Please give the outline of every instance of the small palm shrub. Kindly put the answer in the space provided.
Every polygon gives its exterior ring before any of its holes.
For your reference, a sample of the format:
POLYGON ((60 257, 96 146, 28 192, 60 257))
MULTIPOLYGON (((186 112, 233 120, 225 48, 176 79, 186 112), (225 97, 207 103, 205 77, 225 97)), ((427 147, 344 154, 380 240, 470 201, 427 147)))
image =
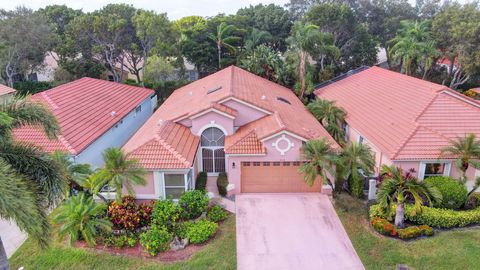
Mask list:
POLYGON ((154 256, 161 252, 168 250, 170 242, 173 240, 173 234, 169 232, 167 228, 159 226, 153 225, 148 231, 141 234, 140 237, 140 243, 151 256, 154 256))
POLYGON ((194 190, 192 191, 188 191, 183 194, 180 198, 178 204, 182 210, 181 214, 182 218, 187 219, 193 219, 199 217, 202 213, 206 211, 208 205, 209 199, 205 192, 198 190, 194 190))
POLYGON ((206 172, 199 172, 199 174, 197 176, 195 184, 195 189, 198 190, 205 191, 206 189, 207 179, 208 177, 206 172))
POLYGON ((190 243, 197 244, 205 242, 217 232, 218 226, 215 222, 210 221, 206 219, 202 219, 198 221, 186 224, 185 233, 183 236, 188 239, 190 243))
POLYGON ((438 189, 438 190, 442 195, 442 201, 434 203, 434 207, 440 208, 453 209, 458 209, 462 207, 465 203, 467 199, 468 193, 466 186, 462 183, 450 177, 439 176, 435 177, 430 177, 424 180, 425 182, 438 189))
POLYGON ((170 199, 163 200, 159 200, 155 202, 155 204, 152 215, 152 224, 162 227, 165 227, 171 231, 174 227, 180 216, 181 210, 179 206, 170 199))
POLYGON ((228 214, 226 212, 221 206, 217 205, 215 205, 209 209, 207 213, 207 217, 210 221, 217 222, 221 221, 225 219, 226 219, 228 214))
POLYGON ((99 230, 110 231, 112 226, 111 221, 96 217, 103 212, 105 205, 95 203, 92 197, 88 196, 84 193, 80 193, 76 196, 71 197, 57 209, 53 219, 54 223, 61 225, 58 231, 61 240, 63 240, 65 236, 68 236, 71 244, 75 243, 80 237, 86 241, 89 246, 94 246, 96 243, 95 238, 98 234, 99 230))
POLYGON ((224 172, 220 172, 217 179, 217 186, 219 194, 224 197, 227 195, 228 191, 227 192, 227 187, 229 183, 227 174, 224 172))

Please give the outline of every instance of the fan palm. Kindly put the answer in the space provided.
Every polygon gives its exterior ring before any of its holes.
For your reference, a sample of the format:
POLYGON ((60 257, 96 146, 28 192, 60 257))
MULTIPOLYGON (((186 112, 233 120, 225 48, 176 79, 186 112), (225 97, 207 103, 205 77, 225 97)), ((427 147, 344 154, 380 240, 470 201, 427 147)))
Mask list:
POLYGON ((76 196, 71 197, 56 210, 53 219, 54 223, 61 225, 58 231, 61 240, 68 236, 70 245, 74 243, 81 237, 86 241, 89 246, 95 245, 95 237, 97 234, 99 229, 106 231, 110 231, 112 226, 112 222, 96 217, 106 208, 106 204, 99 204, 95 203, 92 197, 84 195, 86 193, 80 193, 76 196))
POLYGON ((395 226, 402 229, 404 226, 405 212, 405 203, 409 200, 413 200, 414 204, 414 211, 420 212, 425 200, 431 207, 432 201, 437 202, 441 202, 442 196, 438 189, 430 185, 424 181, 420 181, 410 173, 404 174, 401 168, 387 166, 383 164, 381 171, 383 181, 377 193, 377 200, 381 208, 385 213, 389 214, 394 203, 396 207, 395 218, 395 226))
POLYGON ((308 109, 326 129, 333 138, 339 143, 343 144, 345 140, 345 133, 342 126, 345 122, 346 112, 341 108, 335 105, 335 102, 318 98, 317 99, 308 104, 307 107, 308 109))
POLYGON ((373 169, 375 165, 375 161, 369 146, 365 144, 360 144, 355 142, 351 142, 344 148, 340 156, 339 162, 345 168, 344 172, 347 179, 349 179, 351 184, 350 187, 353 195, 359 198, 363 196, 363 182, 361 177, 359 174, 359 170, 363 171, 365 174, 369 174, 373 169))
POLYGON ((116 201, 121 202, 122 189, 125 187, 130 195, 134 195, 133 185, 146 185, 145 174, 146 176, 146 171, 141 167, 136 159, 128 159, 122 149, 114 148, 107 148, 103 154, 104 163, 105 163, 104 167, 96 172, 92 177, 98 179, 93 179, 98 181, 109 186, 115 188, 116 192, 116 201))
POLYGON ((478 140, 475 134, 469 134, 464 137, 459 137, 451 141, 451 145, 440 150, 442 155, 450 155, 456 157, 456 166, 462 173, 461 181, 464 183, 468 180, 466 176, 466 173, 470 165, 480 170, 480 140, 478 140))
POLYGON ((303 158, 306 162, 299 169, 300 173, 304 174, 304 180, 308 185, 312 186, 319 176, 325 181, 333 188, 334 188, 333 182, 328 178, 328 175, 335 175, 334 170, 334 165, 337 159, 335 152, 332 148, 330 144, 325 138, 318 140, 313 140, 309 141, 303 145, 302 150, 302 154, 303 158))
MULTIPOLYGON (((50 236, 50 228, 47 218, 46 210, 52 206, 62 198, 65 193, 66 185, 60 166, 47 154, 36 147, 13 140, 12 130, 27 124, 43 129, 49 138, 55 138, 59 131, 59 127, 55 118, 47 108, 38 103, 33 103, 23 99, 15 99, 5 103, 0 104, 0 217, 15 222, 21 230, 26 232, 43 247, 47 246, 50 236)), ((8 268, 8 260, 0 239, 0 269, 8 268)))
POLYGON ((254 51, 255 48, 260 45, 264 44, 272 39, 272 38, 271 34, 267 31, 263 31, 255 28, 254 27, 252 31, 245 42, 245 47, 246 51, 254 51))
POLYGON ((216 43, 218 56, 218 61, 219 69, 221 68, 221 64, 222 48, 226 48, 228 50, 232 53, 236 53, 236 47, 233 45, 237 42, 241 40, 241 38, 232 34, 238 29, 233 25, 227 25, 224 21, 217 26, 217 30, 215 34, 209 34, 209 38, 216 43))

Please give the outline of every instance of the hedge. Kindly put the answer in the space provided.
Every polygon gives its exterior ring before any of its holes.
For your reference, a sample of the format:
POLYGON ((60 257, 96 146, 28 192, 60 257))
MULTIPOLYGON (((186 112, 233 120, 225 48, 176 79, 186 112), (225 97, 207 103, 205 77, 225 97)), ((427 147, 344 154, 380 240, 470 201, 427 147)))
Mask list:
POLYGON ((467 189, 465 185, 459 181, 450 177, 440 176, 435 177, 430 177, 424 180, 427 183, 438 189, 442 196, 442 200, 438 203, 434 202, 434 207, 438 208, 457 209, 461 208, 465 203, 467 201, 468 193, 467 189))
MULTIPOLYGON (((480 207, 473 210, 460 211, 422 206, 422 211, 419 213, 415 213, 413 205, 406 205, 405 214, 405 219, 415 223, 440 228, 447 228, 464 227, 466 226, 480 224, 480 207)), ((378 204, 370 206, 370 218, 378 217, 387 218, 382 212, 378 204)))

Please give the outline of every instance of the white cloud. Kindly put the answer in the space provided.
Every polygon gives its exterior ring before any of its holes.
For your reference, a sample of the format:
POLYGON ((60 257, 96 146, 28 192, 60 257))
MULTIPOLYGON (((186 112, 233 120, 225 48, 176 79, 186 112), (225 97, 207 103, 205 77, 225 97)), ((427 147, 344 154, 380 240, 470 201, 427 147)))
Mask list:
POLYGON ((87 12, 98 9, 109 3, 123 3, 132 4, 134 7, 152 10, 162 13, 167 12, 169 19, 177 19, 186 16, 192 15, 209 16, 213 16, 219 13, 232 14, 236 12, 240 8, 261 3, 268 4, 272 3, 283 6, 289 1, 287 0, 137 0, 133 1, 117 0, 2 0, 0 4, 0 8, 9 10, 21 5, 34 9, 36 9, 50 5, 57 4, 64 4, 75 9, 81 9, 87 12))

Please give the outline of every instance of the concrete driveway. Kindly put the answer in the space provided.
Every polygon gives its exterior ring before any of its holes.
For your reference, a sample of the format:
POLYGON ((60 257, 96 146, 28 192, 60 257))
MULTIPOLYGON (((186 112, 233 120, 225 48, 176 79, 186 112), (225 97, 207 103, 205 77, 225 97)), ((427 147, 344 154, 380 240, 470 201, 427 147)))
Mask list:
POLYGON ((8 221, 0 218, 0 236, 2 240, 7 256, 10 257, 23 243, 27 239, 27 235, 19 229, 17 225, 12 221, 8 221))
POLYGON ((236 196, 237 270, 255 270, 273 269, 278 270, 285 269, 308 270, 313 269, 317 270, 326 269, 330 270, 337 269, 365 269, 351 243, 331 203, 326 195, 318 194, 244 194, 236 196))

